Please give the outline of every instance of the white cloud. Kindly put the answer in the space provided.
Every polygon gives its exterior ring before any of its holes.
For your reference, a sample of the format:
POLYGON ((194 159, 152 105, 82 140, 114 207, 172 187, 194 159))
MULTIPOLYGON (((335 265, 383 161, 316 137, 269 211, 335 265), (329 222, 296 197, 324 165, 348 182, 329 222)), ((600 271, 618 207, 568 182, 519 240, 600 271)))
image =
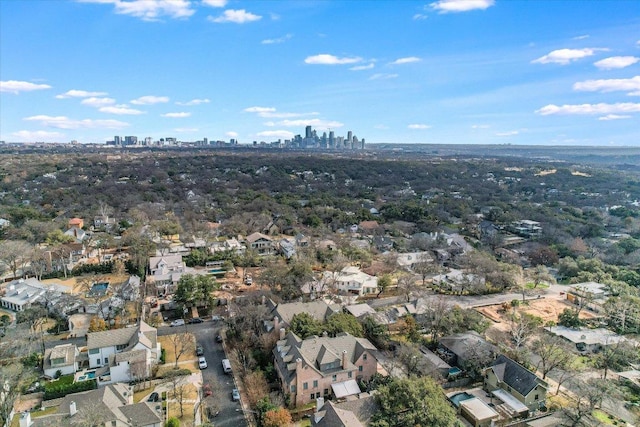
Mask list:
POLYGON ((193 99, 187 102, 176 102, 177 105, 186 106, 194 106, 203 104, 210 103, 210 100, 205 98, 206 99, 193 99))
POLYGON ((377 74, 373 74, 373 75, 369 77, 369 80, 380 80, 393 79, 398 77, 400 75, 396 74, 378 73, 377 74))
POLYGON ((510 131, 500 132, 495 133, 495 135, 501 137, 514 136, 519 134, 519 131, 515 130, 514 131, 510 131))
POLYGON ((317 54, 319 55, 310 56, 306 58, 304 62, 307 64, 332 65, 352 64, 361 62, 363 58, 357 57, 339 57, 329 54, 317 54))
POLYGON ((75 98, 99 97, 107 95, 107 92, 92 92, 81 90, 70 90, 66 92, 67 93, 56 95, 56 99, 75 98))
POLYGON ((225 135, 231 138, 236 138, 240 135, 237 132, 233 131, 229 131, 225 133, 225 135))
POLYGON ((241 24, 255 21, 260 20, 262 16, 251 13, 243 9, 239 10, 228 9, 223 12, 223 14, 217 17, 208 16, 207 18, 210 22, 219 23, 234 23, 241 24))
POLYGON ((95 97, 89 97, 89 98, 82 99, 81 104, 86 105, 93 107, 101 107, 114 104, 115 103, 115 99, 111 98, 103 97, 105 98, 95 97))
POLYGON ((414 21, 415 20, 424 20, 428 18, 428 16, 424 14, 418 13, 413 16, 414 21))
POLYGON ((212 7, 219 8, 225 7, 228 1, 226 0, 202 0, 202 4, 206 6, 212 7))
POLYGON ((430 4, 431 8, 441 13, 453 13, 464 12, 474 10, 484 10, 494 5, 495 1, 493 0, 440 0, 430 4))
POLYGON ((491 127, 488 125, 471 125, 472 129, 487 129, 491 127))
POLYGON ((266 39, 261 41, 261 44, 276 44, 283 43, 288 40, 292 38, 292 34, 287 34, 284 36, 279 38, 271 39, 266 39))
POLYGON ((260 112, 257 114, 261 117, 266 118, 290 118, 297 117, 314 115, 318 115, 318 112, 304 113, 279 112, 260 112))
POLYGON ((163 96, 143 96, 136 99, 129 101, 133 104, 138 105, 148 105, 161 103, 165 103, 169 102, 169 97, 163 96))
POLYGON ((166 113, 161 115, 162 117, 171 118, 185 118, 191 116, 191 113, 189 112, 172 112, 170 113, 166 113))
POLYGON ((618 69, 627 67, 636 63, 640 60, 640 58, 632 56, 615 56, 600 60, 594 63, 595 66, 601 69, 609 70, 610 69, 618 69))
POLYGON ((312 126, 318 130, 322 130, 332 128, 339 128, 344 126, 344 124, 340 122, 336 121, 330 121, 314 118, 312 119, 305 119, 289 120, 285 119, 276 123, 272 122, 268 122, 270 126, 298 127, 312 126))
POLYGON ((540 64, 555 63, 565 65, 569 64, 570 62, 594 55, 597 51, 606 51, 609 49, 599 48, 584 48, 582 49, 563 49, 555 50, 546 55, 532 61, 532 63, 542 63, 540 64))
POLYGON ((33 131, 23 130, 12 133, 12 135, 18 138, 22 142, 59 142, 61 138, 65 135, 59 132, 41 131, 33 131))
POLYGON ((390 63, 390 65, 399 65, 404 64, 413 63, 421 61, 421 59, 417 57, 403 57, 405 58, 400 58, 390 63))
POLYGON ((377 124, 379 125, 375 125, 374 128, 380 130, 388 130, 389 128, 389 126, 381 124, 377 124))
POLYGON ((608 114, 627 113, 640 112, 640 103, 617 103, 613 104, 601 103, 596 104, 592 104, 564 105, 560 106, 552 104, 547 105, 536 111, 537 114, 544 115, 554 115, 558 114, 563 115, 577 115, 608 114))
POLYGON ((37 84, 24 81, 20 81, 11 80, 7 81, 0 81, 0 92, 8 92, 17 94, 21 92, 32 91, 37 90, 50 89, 52 86, 45 84, 37 84))
POLYGON ((349 70, 354 71, 359 71, 373 69, 375 65, 373 64, 375 63, 369 63, 371 64, 356 66, 349 68, 349 70))
POLYGON ((125 104, 110 106, 104 106, 99 108, 100 112, 119 115, 137 115, 144 114, 144 112, 140 110, 134 109, 125 104))
POLYGON ((197 128, 186 128, 181 127, 173 129, 177 132, 181 132, 188 133, 197 132, 200 130, 197 128))
POLYGON ((116 120, 98 120, 88 119, 78 120, 70 119, 65 116, 57 116, 37 115, 25 118, 22 120, 37 122, 44 126, 62 129, 79 129, 83 128, 90 129, 96 129, 100 128, 109 129, 120 129, 129 126, 129 123, 116 120))
POLYGON ((625 119, 632 118, 632 116, 628 115, 621 115, 613 114, 609 114, 605 116, 603 116, 598 118, 598 120, 603 121, 607 121, 625 119))
POLYGON ((590 37, 589 35, 582 35, 578 36, 571 38, 574 40, 582 40, 586 39, 590 37))
POLYGON ((275 108, 271 107, 265 107, 253 106, 255 107, 250 107, 246 108, 243 110, 244 112, 255 113, 271 112, 275 112, 276 110, 275 108))
POLYGON ((406 127, 408 127, 408 129, 419 130, 430 129, 432 126, 424 124, 410 124, 406 127))
POLYGON ((156 21, 165 16, 173 19, 187 18, 194 14, 195 10, 191 8, 191 2, 187 0, 91 0, 78 0, 81 2, 90 3, 113 4, 117 14, 129 15, 147 21, 156 21))
POLYGON ((609 79, 589 80, 581 82, 578 82, 573 85, 573 89, 578 91, 601 92, 608 92, 623 91, 628 92, 628 95, 636 96, 640 96, 640 76, 636 76, 628 79, 609 79))
POLYGON ((258 131, 257 136, 261 137, 270 138, 274 138, 291 139, 294 137, 294 133, 286 130, 274 130, 272 131, 265 131, 259 132, 258 131))

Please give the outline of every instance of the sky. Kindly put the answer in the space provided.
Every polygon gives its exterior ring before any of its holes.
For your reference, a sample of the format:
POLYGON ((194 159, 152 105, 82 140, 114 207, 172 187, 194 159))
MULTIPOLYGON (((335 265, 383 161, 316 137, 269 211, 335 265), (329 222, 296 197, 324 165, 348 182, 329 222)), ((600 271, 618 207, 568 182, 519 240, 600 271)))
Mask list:
POLYGON ((237 139, 241 144, 290 138, 303 133, 306 125, 344 137, 348 131, 369 143, 481 144, 640 146, 640 1, 515 0, 349 1, 137 0, 0 0, 0 139, 9 142, 57 142, 104 143, 117 135, 159 138, 174 137, 184 141, 237 139))

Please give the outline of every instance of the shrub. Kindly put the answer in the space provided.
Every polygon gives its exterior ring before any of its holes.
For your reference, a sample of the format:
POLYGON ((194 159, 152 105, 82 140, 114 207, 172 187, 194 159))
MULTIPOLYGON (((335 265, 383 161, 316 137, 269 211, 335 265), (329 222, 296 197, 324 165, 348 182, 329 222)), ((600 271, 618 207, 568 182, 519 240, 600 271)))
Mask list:
POLYGON ((45 390, 43 400, 50 400, 66 396, 68 394, 97 389, 97 384, 96 379, 73 383, 73 375, 65 375, 54 381, 45 385, 45 390))
POLYGON ((180 421, 176 418, 174 417, 170 417, 166 424, 166 427, 180 427, 180 421))
POLYGON ((165 363, 166 359, 166 350, 163 348, 161 348, 160 362, 163 364, 165 363))

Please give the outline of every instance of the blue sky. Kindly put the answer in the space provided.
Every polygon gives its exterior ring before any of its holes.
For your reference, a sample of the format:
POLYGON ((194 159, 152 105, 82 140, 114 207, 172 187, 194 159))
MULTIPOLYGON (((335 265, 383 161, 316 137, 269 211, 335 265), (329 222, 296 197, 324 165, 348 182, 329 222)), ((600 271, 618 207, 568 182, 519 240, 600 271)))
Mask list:
POLYGON ((15 142, 44 141, 102 143, 116 135, 159 138, 172 136, 185 141, 237 138, 241 143, 276 140, 303 133, 307 123, 321 132, 330 129, 343 136, 349 130, 369 143, 430 143, 588 145, 640 145, 640 1, 545 1, 525 0, 355 1, 113 0, 0 0, 0 140, 15 142))

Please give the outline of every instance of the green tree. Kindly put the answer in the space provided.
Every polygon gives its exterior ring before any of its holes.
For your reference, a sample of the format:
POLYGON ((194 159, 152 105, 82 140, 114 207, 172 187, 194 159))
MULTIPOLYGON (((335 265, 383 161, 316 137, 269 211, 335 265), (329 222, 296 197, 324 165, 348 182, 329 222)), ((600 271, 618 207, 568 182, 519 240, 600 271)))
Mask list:
POLYGON ((582 322, 579 318, 579 313, 575 310, 566 307, 558 317, 558 324, 564 326, 572 328, 576 328, 581 326, 582 322))
POLYGON ((371 316, 367 315, 362 321, 362 327, 364 336, 370 341, 379 349, 384 349, 388 347, 389 335, 388 330, 386 326, 379 323, 371 316))
POLYGON ((376 400, 380 408, 378 412, 374 414, 371 427, 379 427, 410 426, 419 427, 450 427, 456 425, 457 421, 455 412, 446 399, 440 387, 430 377, 420 377, 422 378, 398 379, 392 380, 390 384, 379 387, 376 396, 376 400))
POLYGON ((180 279, 174 297, 174 301, 184 307, 210 307, 213 303, 212 292, 218 289, 218 285, 212 276, 204 275, 198 275, 184 274, 180 279))
POLYGON ((311 336, 316 335, 321 335, 323 331, 323 325, 312 317, 309 313, 301 313, 293 316, 290 325, 291 331, 301 338, 301 339, 305 339, 311 336))
POLYGON ((166 422, 165 427, 180 427, 180 422, 177 418, 173 417, 172 417, 166 422))
POLYGON ((72 236, 66 235, 59 229, 55 229, 47 234, 45 241, 49 246, 57 246, 55 245, 70 243, 75 241, 75 238, 72 236))
POLYGON ((379 290, 378 295, 378 296, 385 292, 387 288, 388 289, 392 282, 390 275, 386 274, 385 274, 378 278, 378 282, 377 285, 379 290))
POLYGON ((338 313, 330 317, 325 324, 325 327, 329 335, 334 336, 342 332, 347 332, 356 337, 363 337, 363 328, 354 316, 346 313, 338 313))

